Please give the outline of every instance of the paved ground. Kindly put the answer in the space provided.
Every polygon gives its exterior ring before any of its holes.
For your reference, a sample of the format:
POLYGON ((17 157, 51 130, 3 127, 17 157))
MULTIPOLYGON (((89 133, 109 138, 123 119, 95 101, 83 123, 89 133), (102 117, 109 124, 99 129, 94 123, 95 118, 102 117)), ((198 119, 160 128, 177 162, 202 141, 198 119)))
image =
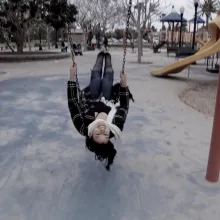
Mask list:
MULTIPOLYGON (((205 72, 205 66, 201 63, 192 69, 191 79, 187 82, 187 72, 185 71, 175 77, 167 79, 154 78, 149 75, 150 69, 161 67, 175 59, 167 58, 162 54, 153 54, 149 51, 145 51, 144 60, 153 64, 136 64, 136 54, 128 54, 127 67, 128 81, 135 98, 136 103, 131 105, 122 140, 116 143, 118 153, 112 172, 108 173, 100 163, 94 160, 94 156, 84 148, 84 139, 76 133, 69 116, 66 98, 66 81, 68 80, 70 60, 13 64, 0 64, 0 70, 8 73, 0 76, 0 197, 0 220, 90 220, 145 220, 178 220, 220 220, 220 188, 218 184, 213 186, 206 183, 204 179, 209 147, 212 124, 212 118, 204 116, 180 102, 178 96, 184 89, 204 81, 217 78, 205 72)), ((90 69, 95 59, 96 52, 88 52, 82 57, 77 58, 80 82, 83 87, 88 83, 90 69)), ((121 51, 112 52, 115 74, 118 75, 121 65, 121 51)))

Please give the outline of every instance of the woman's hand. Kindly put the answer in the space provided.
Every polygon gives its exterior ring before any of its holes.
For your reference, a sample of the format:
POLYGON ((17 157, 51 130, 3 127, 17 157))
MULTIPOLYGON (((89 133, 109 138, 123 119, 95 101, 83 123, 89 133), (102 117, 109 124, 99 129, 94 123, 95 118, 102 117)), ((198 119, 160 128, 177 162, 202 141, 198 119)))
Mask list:
POLYGON ((77 68, 77 64, 75 63, 74 65, 70 67, 70 81, 76 81, 77 68))
POLYGON ((127 78, 126 73, 121 72, 120 74, 121 84, 122 87, 127 87, 127 78))

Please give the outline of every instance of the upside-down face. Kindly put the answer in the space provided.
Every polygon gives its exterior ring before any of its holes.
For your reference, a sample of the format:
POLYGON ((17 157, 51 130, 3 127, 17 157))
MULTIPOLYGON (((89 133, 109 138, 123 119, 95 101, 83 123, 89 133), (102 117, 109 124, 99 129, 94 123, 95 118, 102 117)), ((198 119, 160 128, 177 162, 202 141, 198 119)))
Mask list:
POLYGON ((109 141, 110 134, 110 130, 106 125, 104 122, 98 122, 96 126, 94 128, 92 134, 93 140, 99 144, 107 144, 109 141))

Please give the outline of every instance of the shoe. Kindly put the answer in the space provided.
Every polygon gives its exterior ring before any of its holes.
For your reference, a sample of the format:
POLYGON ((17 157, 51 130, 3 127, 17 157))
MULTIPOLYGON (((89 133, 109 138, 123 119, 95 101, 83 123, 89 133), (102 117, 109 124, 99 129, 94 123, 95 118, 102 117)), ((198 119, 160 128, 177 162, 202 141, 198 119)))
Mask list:
POLYGON ((102 68, 103 64, 103 60, 104 60, 105 55, 102 51, 98 53, 96 63, 95 65, 102 68))
POLYGON ((100 56, 105 56, 105 53, 104 52, 100 50, 100 51, 97 56, 97 58, 100 56))
POLYGON ((105 68, 112 67, 111 54, 108 52, 106 52, 105 57, 105 68))
POLYGON ((101 52, 106 53, 107 51, 105 47, 102 47, 100 50, 101 52))

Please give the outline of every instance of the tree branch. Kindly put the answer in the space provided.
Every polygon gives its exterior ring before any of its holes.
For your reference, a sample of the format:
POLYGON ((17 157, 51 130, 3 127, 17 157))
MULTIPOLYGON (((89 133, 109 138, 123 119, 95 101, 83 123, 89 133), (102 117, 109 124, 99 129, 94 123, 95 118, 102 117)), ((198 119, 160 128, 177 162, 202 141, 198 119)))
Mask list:
MULTIPOLYGON (((4 32, 8 33, 7 32, 6 30, 3 30, 3 28, 0 28, 0 34, 5 42, 6 42, 7 46, 9 47, 12 52, 16 52, 14 50, 10 45, 9 40, 8 41, 4 35, 4 32)), ((8 34, 10 34, 9 32, 8 34)))

